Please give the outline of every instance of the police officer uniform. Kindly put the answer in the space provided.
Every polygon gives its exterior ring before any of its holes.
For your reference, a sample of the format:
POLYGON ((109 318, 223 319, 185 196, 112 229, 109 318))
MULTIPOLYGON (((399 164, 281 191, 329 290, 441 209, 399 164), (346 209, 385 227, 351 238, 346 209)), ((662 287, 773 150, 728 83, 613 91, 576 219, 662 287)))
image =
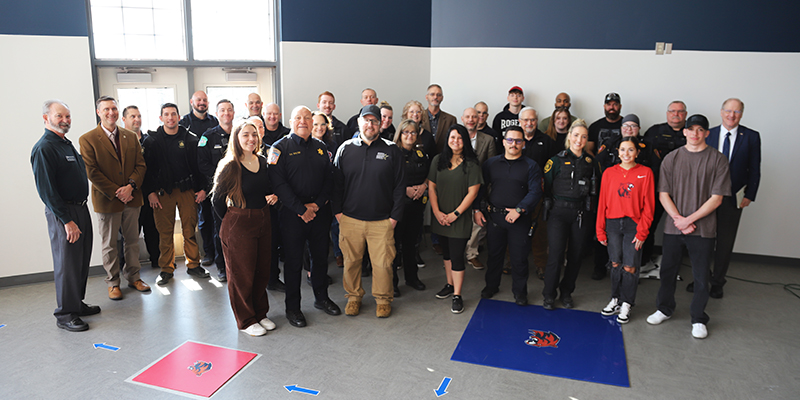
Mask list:
MULTIPOLYGON (((206 191, 210 193, 218 163, 224 157, 231 136, 218 124, 204 133, 199 139, 197 153, 199 170, 207 179, 206 191)), ((214 260, 218 270, 220 281, 227 281, 225 261, 219 236, 219 230, 222 222, 219 216, 213 212, 213 207, 211 203, 211 194, 200 205, 198 227, 203 237, 205 250, 209 244, 213 245, 214 252, 205 251, 206 253, 215 255, 214 260), (211 229, 210 243, 205 243, 206 236, 203 229, 211 229)))
MULTIPOLYGON (((658 188, 660 177, 660 169, 662 160, 672 151, 686 145, 686 138, 683 134, 683 129, 674 130, 666 123, 657 124, 649 128, 645 133, 642 140, 648 151, 649 164, 644 164, 651 167, 654 177, 654 187, 658 188)), ((649 234, 643 246, 643 251, 642 255, 643 265, 652 259, 655 240, 655 234, 660 221, 664 213, 664 209, 660 201, 655 202, 654 218, 650 228, 649 234)), ((658 200, 657 191, 655 195, 658 200)))
POLYGON ((482 166, 485 185, 475 204, 480 204, 480 198, 488 191, 487 204, 488 217, 487 222, 488 228, 487 239, 489 251, 488 266, 485 278, 486 286, 482 293, 482 297, 490 297, 499 290, 505 253, 508 248, 512 270, 512 290, 518 305, 527 305, 528 255, 531 245, 529 234, 531 229, 531 214, 542 195, 542 175, 540 166, 530 158, 523 156, 512 160, 506 159, 503 154, 489 159, 482 166), (513 223, 509 223, 506 218, 508 208, 514 209, 522 215, 513 223))
POLYGON ((568 149, 560 152, 548 161, 544 168, 547 222, 549 245, 548 261, 545 273, 543 294, 545 309, 552 309, 558 288, 565 308, 572 308, 572 295, 580 266, 582 248, 588 239, 589 232, 592 227, 591 214, 592 196, 596 195, 596 178, 598 174, 595 161, 586 151, 579 157, 568 149), (568 247, 567 264, 563 278, 559 281, 564 253, 568 247))
MULTIPOLYGON (((416 247, 419 234, 423 224, 423 217, 427 196, 423 196, 418 199, 414 200, 406 196, 403 215, 403 219, 397 223, 394 231, 395 243, 398 253, 401 254, 404 276, 406 285, 419 290, 425 290, 425 285, 418 279, 418 266, 416 260, 416 247)), ((410 151, 400 146, 402 152, 404 164, 404 171, 406 179, 406 187, 419 185, 425 182, 430 168, 430 160, 428 156, 423 150, 422 145, 418 145, 410 151)), ((397 298, 399 279, 397 268, 393 268, 393 284, 397 298)))
POLYGON ((312 137, 304 139, 293 132, 273 144, 268 156, 270 176, 274 191, 283 205, 279 213, 284 252, 284 276, 286 287, 285 301, 287 317, 292 325, 300 327, 305 326, 306 322, 300 310, 300 293, 304 246, 308 242, 311 259, 311 277, 315 300, 314 306, 331 315, 340 315, 340 308, 328 297, 327 270, 327 255, 329 243, 329 233, 332 217, 330 201, 333 188, 333 171, 326 145, 321 141, 312 137), (315 203, 319 208, 314 219, 306 223, 299 217, 305 213, 307 203, 315 203))

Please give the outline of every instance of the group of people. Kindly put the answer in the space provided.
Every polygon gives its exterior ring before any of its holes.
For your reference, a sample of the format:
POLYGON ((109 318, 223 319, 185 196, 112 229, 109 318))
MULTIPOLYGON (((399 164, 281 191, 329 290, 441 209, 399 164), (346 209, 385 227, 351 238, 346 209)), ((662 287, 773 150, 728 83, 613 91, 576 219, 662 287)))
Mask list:
POLYGON ((104 96, 97 100, 98 127, 80 137, 80 155, 65 137, 71 123, 68 105, 56 100, 44 103, 45 134, 32 151, 31 162, 51 233, 57 293, 57 326, 74 332, 89 328, 80 317, 98 313, 100 308, 83 303, 93 229, 85 205, 90 181, 103 244, 103 259, 110 299, 122 299, 120 272, 133 290, 151 290, 139 277, 138 234, 142 228, 152 264, 162 269, 155 283, 166 286, 175 274, 173 233, 176 207, 180 213, 187 273, 196 278, 210 277, 202 265, 216 264, 218 281, 226 281, 238 329, 257 337, 276 327, 268 318, 267 289, 285 291, 285 314, 291 326, 306 327, 299 290, 304 276, 314 290, 314 307, 332 316, 342 312, 329 295, 328 257, 330 246, 343 273, 347 316, 359 315, 365 293, 361 279, 371 273, 376 317, 390 317, 394 298, 401 296, 398 269, 402 267, 406 287, 426 290, 418 275, 424 214, 431 214, 431 241, 442 256, 446 282, 435 298, 451 298, 451 312, 460 314, 465 309, 462 290, 467 265, 486 270, 482 299, 498 294, 503 273, 510 274, 515 304, 528 305, 528 256, 532 252, 537 277, 544 280, 543 308, 554 309, 556 297, 566 309, 574 307, 573 293, 584 250, 594 249, 595 280, 611 272, 611 300, 601 312, 628 323, 643 260, 652 261, 653 236, 662 214, 666 212, 658 308, 646 321, 659 325, 675 311, 674 290, 683 247, 688 248, 693 270, 692 335, 700 339, 707 335, 705 307, 709 296, 720 298, 741 212, 755 197, 760 176, 760 134, 739 124, 745 105, 738 99, 727 99, 721 107, 722 125, 709 130, 708 118, 698 114, 688 117, 684 102, 669 103, 666 123, 652 126, 642 138, 637 115, 621 116, 621 96, 611 92, 604 98, 604 117, 590 125, 570 114, 570 96, 560 92, 551 115, 540 122, 537 110, 524 106, 524 90, 516 85, 508 91, 508 103, 489 126, 487 105, 483 101, 463 111, 461 122, 441 109, 443 89, 434 83, 426 89, 427 108, 417 101, 405 103, 397 130, 393 125, 393 109, 371 89, 363 90, 360 111, 345 123, 334 117, 335 97, 330 91, 319 94, 316 112, 302 105, 292 109, 289 128, 282 125, 280 108, 251 93, 246 104, 250 117, 234 122, 234 103, 222 99, 211 116, 206 94, 199 90, 191 98, 192 110, 181 119, 176 104, 162 104, 159 129, 142 134, 139 109, 130 105, 121 112, 125 127, 118 126, 117 100, 104 96), (195 236, 198 220, 206 258, 201 260, 195 236), (487 267, 477 258, 483 237, 487 244, 487 267), (279 256, 283 259, 284 282, 279 281, 279 256), (120 257, 117 239, 121 232, 124 257, 120 257))

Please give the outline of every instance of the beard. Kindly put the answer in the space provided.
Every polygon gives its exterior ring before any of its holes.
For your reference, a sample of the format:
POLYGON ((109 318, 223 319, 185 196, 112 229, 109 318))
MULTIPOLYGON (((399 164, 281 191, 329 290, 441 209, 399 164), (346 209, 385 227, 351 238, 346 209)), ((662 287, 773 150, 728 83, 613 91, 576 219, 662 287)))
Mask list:
POLYGON ((50 124, 54 131, 63 135, 67 134, 71 127, 71 124, 64 122, 57 124, 50 124))
POLYGON ((619 112, 616 112, 618 111, 611 109, 613 110, 605 111, 605 114, 606 118, 613 120, 616 120, 619 116, 619 112))

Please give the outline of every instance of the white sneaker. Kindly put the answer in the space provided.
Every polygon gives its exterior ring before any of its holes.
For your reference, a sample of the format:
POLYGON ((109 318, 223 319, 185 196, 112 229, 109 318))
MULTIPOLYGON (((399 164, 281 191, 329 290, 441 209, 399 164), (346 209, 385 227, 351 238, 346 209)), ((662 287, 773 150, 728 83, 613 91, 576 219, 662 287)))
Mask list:
POLYGON ((246 333, 251 336, 262 336, 267 334, 267 330, 262 326, 260 324, 256 323, 257 324, 253 324, 245 329, 242 330, 242 332, 246 333))
POLYGON ((630 321, 629 320, 629 315, 631 308, 631 304, 626 302, 623 302, 619 310, 619 314, 617 318, 617 322, 621 324, 625 324, 630 321))
POLYGON ((701 323, 693 323, 692 326, 692 336, 695 338, 699 339, 703 339, 707 337, 708 333, 707 329, 705 324, 701 323))
POLYGON ((646 321, 650 324, 653 325, 657 325, 667 320, 671 317, 664 314, 660 311, 658 310, 652 314, 648 317, 646 321))
POLYGON ((272 330, 276 329, 276 324, 272 321, 269 319, 265 317, 259 323, 262 327, 268 331, 272 331, 272 330))
POLYGON ((619 312, 620 307, 618 298, 612 298, 608 304, 601 312, 602 315, 607 316, 615 314, 619 312))
POLYGON ((645 265, 641 266, 640 270, 640 274, 644 274, 658 268, 658 266, 652 261, 648 261, 645 265))

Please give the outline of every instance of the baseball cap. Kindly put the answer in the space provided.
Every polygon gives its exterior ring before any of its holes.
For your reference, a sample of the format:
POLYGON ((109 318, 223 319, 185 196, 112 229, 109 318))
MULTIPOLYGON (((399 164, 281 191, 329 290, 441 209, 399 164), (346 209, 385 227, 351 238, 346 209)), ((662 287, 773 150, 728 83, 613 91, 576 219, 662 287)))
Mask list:
POLYGON ((621 104, 621 100, 619 94, 614 92, 610 92, 612 93, 608 93, 605 97, 604 103, 609 103, 607 102, 615 101, 621 104))
POLYGON ((360 117, 364 117, 366 115, 372 115, 379 119, 380 120, 381 119, 381 115, 380 108, 375 105, 369 105, 362 107, 362 108, 360 112, 360 117))
POLYGON ((703 115, 699 114, 695 114, 686 119, 685 129, 688 129, 695 125, 699 125, 705 130, 709 130, 709 122, 707 118, 703 115))

